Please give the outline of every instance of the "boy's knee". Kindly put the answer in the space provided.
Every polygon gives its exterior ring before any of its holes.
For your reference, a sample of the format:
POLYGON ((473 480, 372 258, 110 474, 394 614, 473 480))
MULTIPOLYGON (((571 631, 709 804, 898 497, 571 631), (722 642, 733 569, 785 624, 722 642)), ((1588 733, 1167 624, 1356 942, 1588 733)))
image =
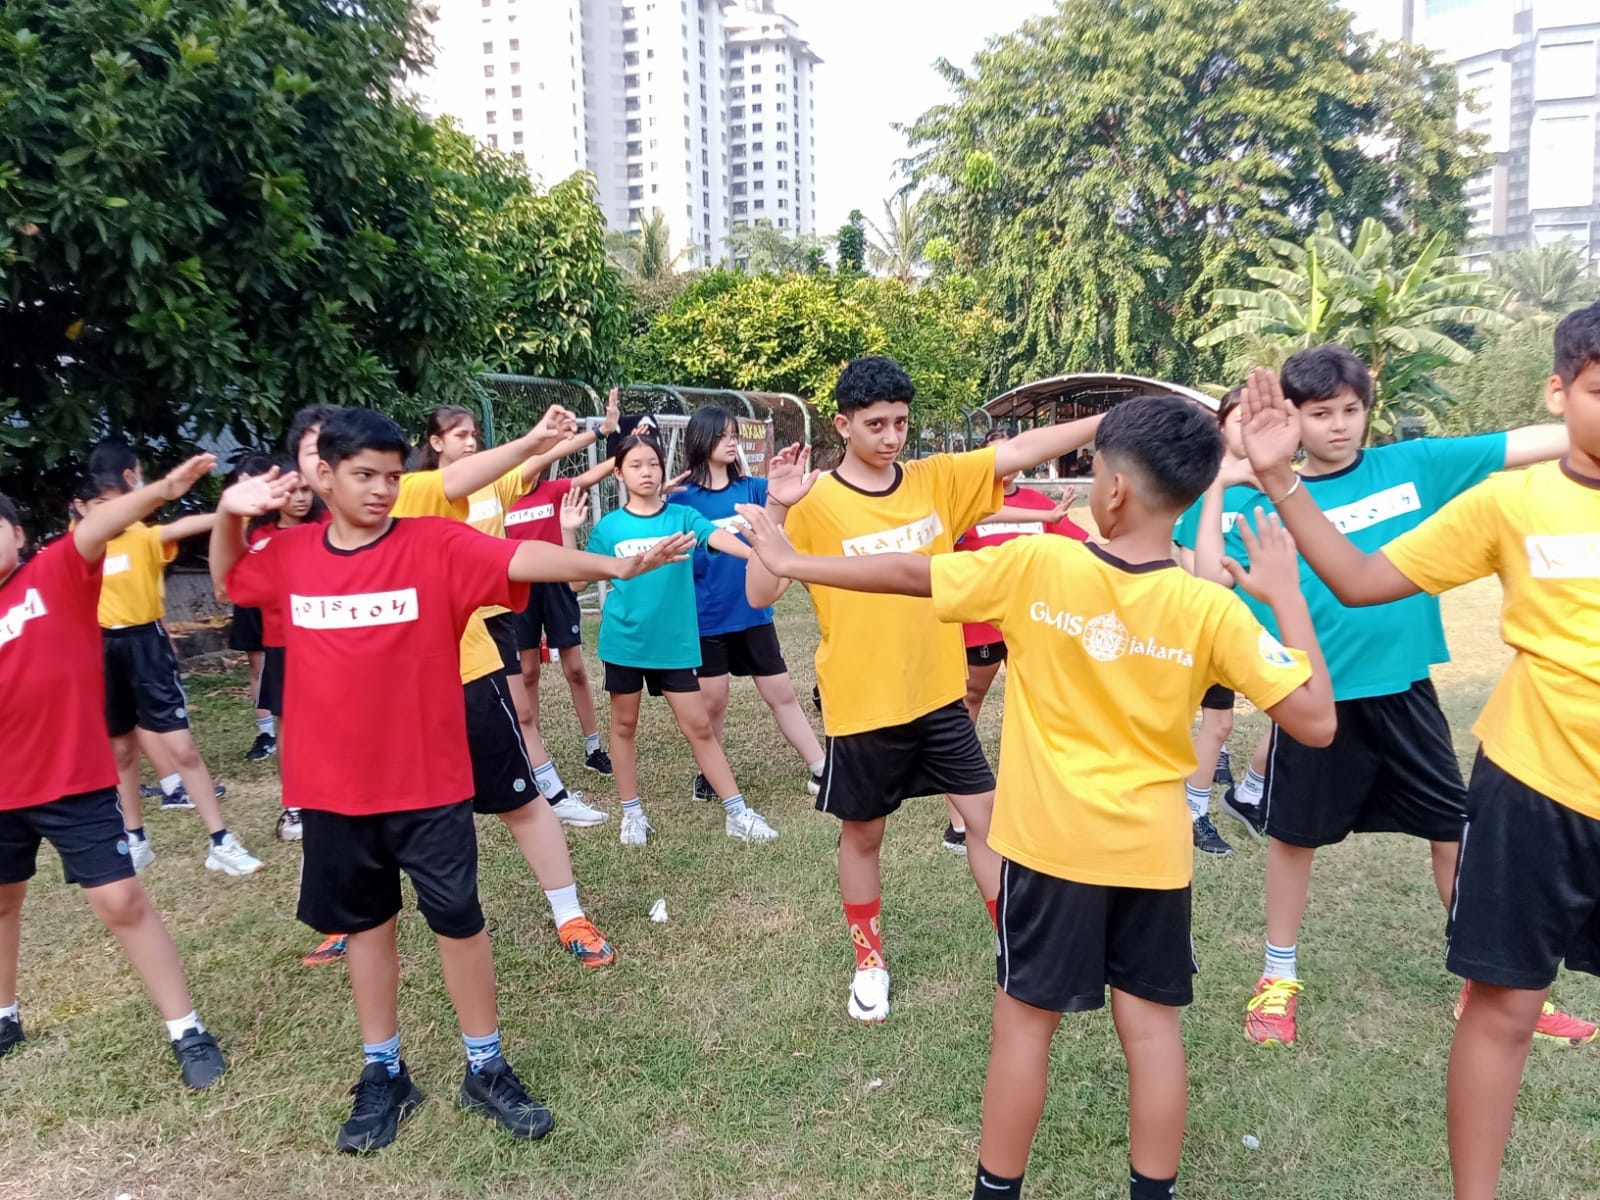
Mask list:
POLYGON ((881 847, 884 835, 884 822, 880 820, 871 822, 847 821, 842 823, 840 838, 842 848, 861 853, 876 853, 881 847))
POLYGON ((127 928, 138 924, 150 909, 150 902, 138 880, 128 879, 89 890, 87 897, 98 918, 109 928, 127 928))

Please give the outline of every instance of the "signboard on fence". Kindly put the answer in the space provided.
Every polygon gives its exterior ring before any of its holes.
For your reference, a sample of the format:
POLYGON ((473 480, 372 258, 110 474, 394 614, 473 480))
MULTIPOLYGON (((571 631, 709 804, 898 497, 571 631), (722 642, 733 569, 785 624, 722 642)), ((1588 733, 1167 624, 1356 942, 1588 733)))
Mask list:
POLYGON ((770 419, 762 420, 741 416, 737 421, 741 451, 750 476, 764 478, 767 474, 768 463, 775 452, 773 423, 770 419))

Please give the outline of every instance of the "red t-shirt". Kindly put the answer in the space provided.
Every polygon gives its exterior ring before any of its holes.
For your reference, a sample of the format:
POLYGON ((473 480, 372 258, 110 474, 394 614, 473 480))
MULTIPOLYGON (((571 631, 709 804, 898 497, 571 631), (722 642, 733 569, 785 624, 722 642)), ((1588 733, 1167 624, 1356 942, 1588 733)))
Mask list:
POLYGON ((474 793, 460 672, 460 641, 469 618, 480 605, 523 607, 528 597, 528 584, 510 582, 507 573, 517 547, 454 520, 423 518, 394 519, 384 536, 357 551, 341 551, 329 546, 327 525, 302 525, 257 542, 228 575, 227 590, 238 604, 280 604, 286 619, 286 719, 282 734, 282 793, 285 806, 355 815, 414 810, 462 801, 474 793))
POLYGON ((97 616, 104 560, 86 563, 70 534, 47 547, 0 584, 0 810, 12 810, 50 802, 63 797, 117 786, 118 777, 105 725, 105 683, 100 625, 97 616))
MULTIPOLYGON (((981 523, 962 535, 954 545, 957 551, 969 551, 1002 544, 1017 537, 1043 533, 1052 533, 1067 536, 1080 541, 1088 541, 1088 532, 1070 520, 1065 518, 1058 523, 981 523)), ((1039 492, 1020 486, 1015 492, 1004 497, 1003 506, 1047 511, 1055 507, 1055 502, 1039 492)), ((969 647, 995 644, 1004 640, 1000 630, 989 624, 963 624, 964 644, 969 647)))
MULTIPOLYGON (((270 603, 260 607, 262 630, 262 644, 266 647, 283 647, 285 635, 281 607, 276 603, 270 603)), ((246 540, 252 546, 261 541, 276 535, 281 531, 274 525, 264 525, 248 533, 246 540)))
POLYGON ((565 497, 572 489, 574 482, 572 476, 543 481, 506 511, 505 530, 507 538, 520 541, 540 541, 557 545, 563 544, 559 517, 561 505, 565 497))

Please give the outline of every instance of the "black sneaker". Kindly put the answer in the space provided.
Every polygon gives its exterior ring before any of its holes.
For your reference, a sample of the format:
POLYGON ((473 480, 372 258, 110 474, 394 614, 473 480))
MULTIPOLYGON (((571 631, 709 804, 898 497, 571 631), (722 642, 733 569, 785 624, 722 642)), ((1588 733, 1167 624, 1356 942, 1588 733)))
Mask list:
POLYGON ((262 761, 272 756, 277 747, 277 741, 274 735, 263 732, 259 732, 252 746, 247 752, 245 756, 248 761, 262 761))
POLYGON ((148 799, 160 797, 164 794, 158 784, 141 784, 140 789, 141 798, 148 799))
POLYGON ((586 754, 584 764, 586 768, 608 778, 613 775, 613 764, 606 751, 602 749, 597 749, 586 754))
POLYGON ((3 1057, 18 1047, 25 1039, 20 1017, 14 1018, 0 1018, 0 1057, 3 1057))
POLYGON ((476 1074, 469 1069, 463 1080, 459 1100, 461 1108, 489 1117, 518 1139, 537 1140, 550 1133, 554 1125, 553 1116, 546 1107, 530 1097, 507 1061, 501 1056, 495 1056, 476 1074))
POLYGON ((966 855, 967 851, 965 830, 957 830, 951 823, 945 830, 942 843, 945 848, 957 854, 966 855))
POLYGON ((405 1064, 401 1061, 398 1075, 391 1078, 384 1063, 370 1063, 365 1066, 357 1083, 349 1091, 355 1098, 350 1116, 341 1127, 336 1140, 336 1148, 343 1153, 369 1153, 388 1145, 395 1139, 399 1124, 424 1102, 424 1095, 411 1079, 405 1064))
POLYGON ((227 1066, 213 1036, 196 1028, 191 1028, 181 1037, 171 1043, 174 1055, 180 1066, 184 1084, 189 1088, 197 1091, 206 1089, 224 1074, 227 1066))
POLYGON ((1235 779, 1231 771, 1231 763, 1227 752, 1224 748, 1220 753, 1213 777, 1214 784, 1230 787, 1235 786, 1235 779))
POLYGON ((1205 854, 1218 857, 1228 857, 1234 855, 1233 847, 1223 839, 1208 816, 1199 816, 1192 821, 1194 848, 1205 854))
POLYGON ((1220 804, 1221 810, 1245 826, 1253 837, 1259 840, 1266 836, 1266 819, 1261 805, 1242 802, 1237 799, 1235 787, 1231 786, 1226 789, 1220 804))
POLYGON ((715 790, 708 782, 703 774, 697 774, 694 781, 693 794, 695 799, 701 801, 712 801, 720 799, 715 790))
POLYGON ((163 794, 161 806, 161 810, 192 810, 195 806, 184 788, 180 786, 176 791, 170 794, 163 794))

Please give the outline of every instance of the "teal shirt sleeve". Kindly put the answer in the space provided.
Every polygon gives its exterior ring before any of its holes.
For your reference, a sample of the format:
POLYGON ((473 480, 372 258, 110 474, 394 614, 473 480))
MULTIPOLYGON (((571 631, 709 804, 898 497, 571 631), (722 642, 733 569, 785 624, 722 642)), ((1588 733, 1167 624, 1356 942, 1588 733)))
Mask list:
POLYGON ((601 555, 610 556, 614 553, 616 522, 613 518, 614 514, 607 514, 600 519, 590 532, 586 547, 588 552, 601 555))
POLYGON ((1507 433, 1498 432, 1483 435, 1454 438, 1429 438, 1399 445, 1416 448, 1418 473, 1426 480, 1428 494, 1433 501, 1429 508, 1433 511, 1475 486, 1495 472, 1504 469, 1507 449, 1507 433))
POLYGON ((685 531, 694 534, 700 547, 705 549, 710 553, 716 553, 715 549, 708 545, 709 539, 717 530, 717 526, 709 519, 694 508, 684 505, 682 507, 684 518, 685 531))
POLYGON ((1192 551, 1195 547, 1201 510, 1204 500, 1203 495, 1178 517, 1174 527, 1172 539, 1175 544, 1192 551))

